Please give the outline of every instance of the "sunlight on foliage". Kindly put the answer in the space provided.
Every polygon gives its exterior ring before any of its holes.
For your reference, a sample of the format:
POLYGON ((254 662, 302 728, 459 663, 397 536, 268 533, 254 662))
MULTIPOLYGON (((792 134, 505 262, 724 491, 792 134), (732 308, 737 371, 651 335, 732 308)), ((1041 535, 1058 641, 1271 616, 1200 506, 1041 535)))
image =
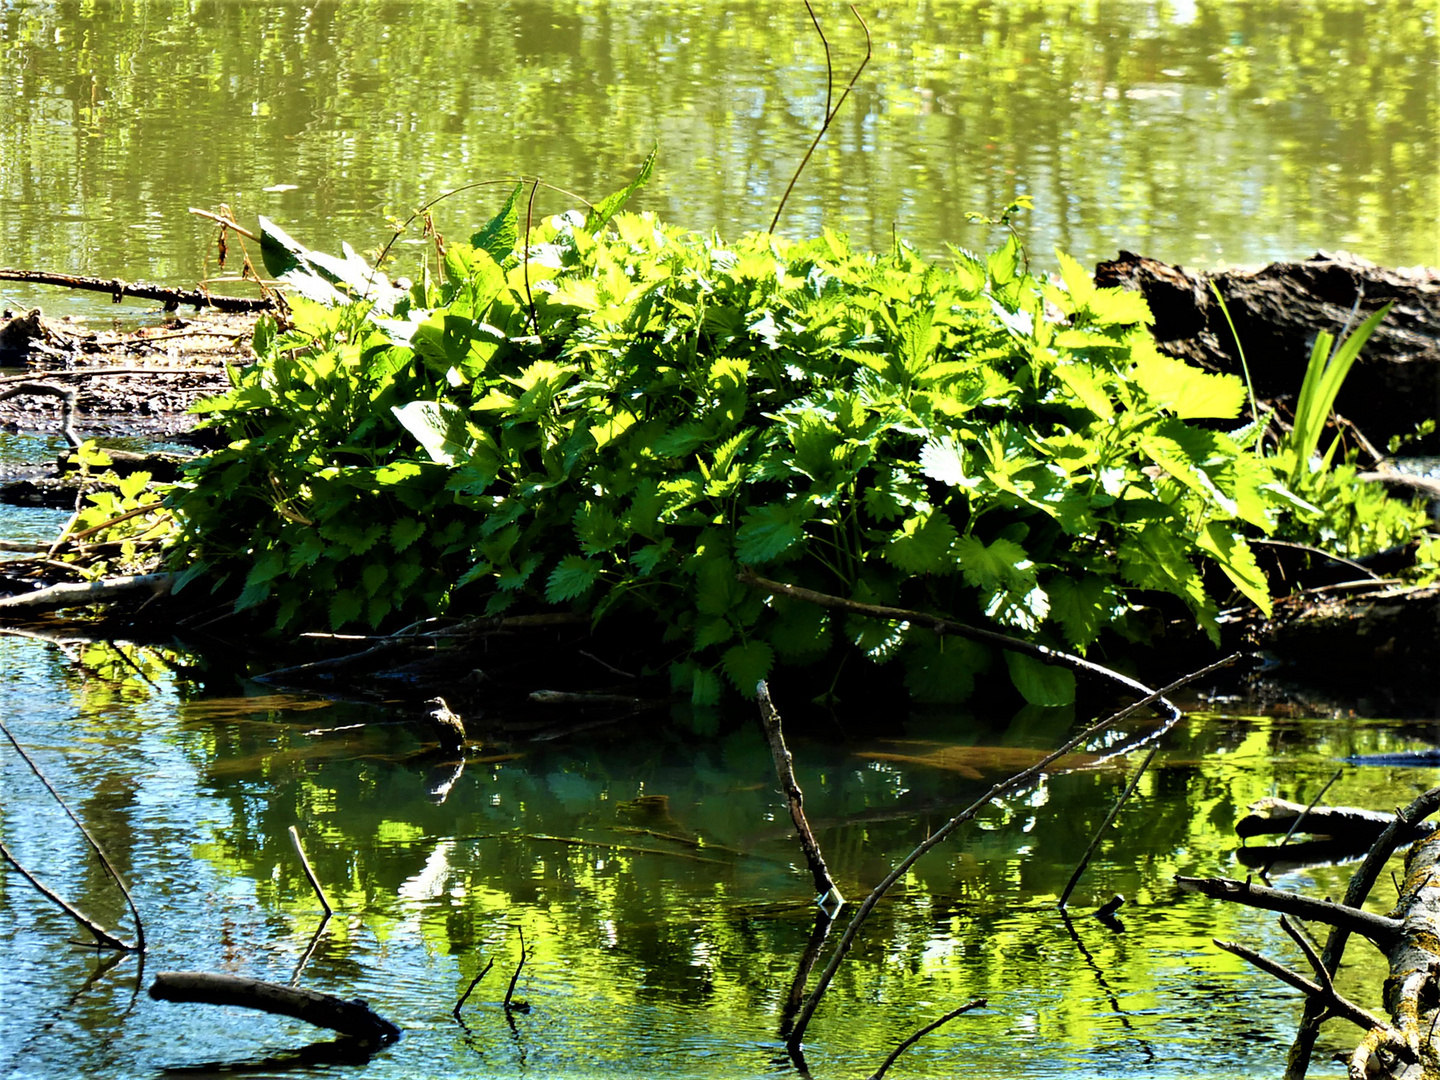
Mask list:
MULTIPOLYGON (((683 649, 669 669, 673 686, 699 706, 716 702, 726 683, 748 697, 776 663, 833 660, 842 637, 878 663, 903 655, 913 694, 923 699, 962 698, 993 659, 983 646, 940 644, 918 631, 848 619, 840 636, 829 616, 797 612, 736 582, 742 564, 775 578, 859 600, 914 606, 1082 652, 1107 628, 1138 634, 1130 618, 1158 592, 1176 597, 1215 638, 1218 607, 1198 567, 1209 561, 1247 598, 1268 612, 1269 595, 1244 534, 1270 533, 1295 504, 1286 473, 1223 432, 1246 400, 1240 379, 1207 373, 1158 353, 1145 327, 1151 317, 1137 294, 1100 288, 1068 257, 1054 282, 1033 277, 1006 210, 1007 242, 986 257, 955 250, 948 265, 932 265, 901 244, 885 254, 858 253, 833 231, 803 243, 755 233, 730 243, 622 211, 643 175, 590 213, 555 216, 519 237, 515 196, 469 240, 443 243, 444 282, 421 281, 402 297, 329 308, 296 298, 293 325, 257 330, 258 364, 233 374, 233 390, 200 406, 232 441, 200 463, 177 502, 199 573, 240 594, 239 606, 273 604, 278 627, 380 627, 435 612, 494 614, 557 605, 598 618, 641 618, 683 649)), ((1054 705, 1073 696, 1073 681, 1010 658, 1007 669, 1028 700, 1054 705)), ((305 272, 366 274, 356 260, 316 260, 290 242, 286 259, 305 272)))

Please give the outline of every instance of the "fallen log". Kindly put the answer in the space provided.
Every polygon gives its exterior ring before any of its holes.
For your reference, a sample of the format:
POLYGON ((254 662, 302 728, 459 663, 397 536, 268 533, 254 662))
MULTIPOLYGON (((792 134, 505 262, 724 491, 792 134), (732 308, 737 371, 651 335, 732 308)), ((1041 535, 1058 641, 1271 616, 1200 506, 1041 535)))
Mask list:
POLYGON ((402 1032, 400 1028, 375 1012, 362 1000, 347 1000, 314 991, 244 977, 200 972, 160 972, 147 992, 154 1000, 236 1006, 287 1016, 367 1042, 386 1043, 396 1040, 402 1032))
POLYGON ((1279 401, 1298 394, 1316 331, 1342 332, 1358 304, 1355 322, 1390 300, 1395 305, 1367 344, 1337 407, 1379 446, 1391 435, 1412 433, 1415 425, 1440 413, 1440 270, 1425 268, 1387 269, 1345 253, 1319 253, 1305 261, 1276 263, 1258 270, 1227 270, 1200 274, 1122 250, 1116 259, 1099 264, 1094 275, 1097 285, 1138 290, 1144 295, 1156 320, 1150 329, 1161 351, 1216 371, 1242 373, 1235 335, 1239 336, 1258 397, 1279 401), (1218 287, 1235 328, 1234 335, 1211 287, 1218 287))

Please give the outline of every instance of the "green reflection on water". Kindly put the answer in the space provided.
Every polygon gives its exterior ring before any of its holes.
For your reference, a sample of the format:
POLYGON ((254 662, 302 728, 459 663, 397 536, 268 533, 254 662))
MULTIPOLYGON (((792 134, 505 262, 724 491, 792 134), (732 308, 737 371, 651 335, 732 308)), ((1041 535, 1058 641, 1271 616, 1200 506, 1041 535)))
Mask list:
MULTIPOLYGON (((778 0, 726 4, 568 0, 505 3, 29 2, 0 9, 0 241, 9 265, 189 284, 209 267, 213 231, 185 211, 227 202, 247 221, 264 212, 305 241, 331 251, 342 237, 363 248, 389 239, 384 220, 452 187, 527 172, 591 197, 610 191, 659 140, 662 165, 638 204, 682 225, 730 234, 765 226, 825 106, 823 54, 800 7, 778 0)), ((906 0, 869 11, 877 55, 804 176, 781 227, 797 235, 836 225, 870 248, 888 247, 894 230, 936 256, 946 241, 981 248, 989 241, 963 215, 1034 195, 1033 240, 1040 257, 1058 244, 1088 262, 1127 248, 1179 263, 1258 262, 1341 246, 1385 264, 1440 263, 1434 176, 1440 137, 1436 2, 1078 2, 906 0)), ((859 58, 861 36, 841 4, 819 5, 842 74, 859 58)), ((6 283, 6 303, 102 312, 115 310, 98 300, 6 283)), ((455 233, 489 217, 498 196, 485 189, 442 205, 440 228, 455 233)), ((539 212, 564 208, 542 192, 539 212)))
MULTIPOLYGON (((698 741, 651 724, 598 733, 585 743, 490 746, 452 780, 442 803, 426 791, 445 764, 430 756, 399 712, 271 693, 244 698, 197 695, 180 682, 193 658, 166 650, 88 645, 77 668, 36 642, 0 637, 0 711, 130 877, 154 945, 146 970, 195 968, 290 980, 321 915, 286 835, 294 823, 338 913, 299 974, 302 985, 367 1000, 408 1030, 405 1039, 369 1064, 365 1075, 631 1075, 648 1054, 677 1077, 784 1073, 776 1028, 814 917, 767 751, 747 717, 719 739, 698 741), (516 989, 532 1010, 508 1026, 498 1004, 518 956, 520 930, 534 950, 516 989), (448 1012, 490 958, 497 964, 467 1005, 463 1029, 448 1012)), ((1076 894, 1073 939, 1052 907, 1078 856, 1126 779, 1125 765, 1077 766, 1004 803, 921 863, 868 923, 809 1033, 808 1062, 817 1077, 870 1071, 904 1033, 970 998, 986 995, 992 1004, 913 1048, 900 1075, 1258 1075, 1278 1072, 1299 1005, 1291 995, 1209 944, 1211 936, 1241 940, 1294 962, 1290 945, 1267 916, 1176 894, 1173 874, 1233 873, 1233 821, 1246 803, 1266 793, 1307 800, 1332 775, 1337 756, 1414 747, 1425 731, 1372 721, 1195 714, 1170 737, 1076 894), (1117 891, 1129 898, 1118 935, 1084 914, 1117 891)), ((11 874, 0 880, 0 937, 6 956, 7 1031, 0 1038, 0 1070, 34 1076, 63 1064, 86 1075, 145 1076, 164 1066, 257 1060, 308 1040, 299 1024, 129 998, 135 973, 129 960, 87 988, 93 959, 61 941, 74 930, 11 874)), ((812 821, 842 890, 856 900, 904 853, 995 779, 1058 737, 1067 717, 1031 715, 1009 731, 968 715, 912 716, 901 731, 839 743, 791 740, 812 821)), ((69 828, 13 755, 5 754, 0 832, 20 859, 106 924, 120 922, 124 910, 69 828)), ((1431 781, 1426 769, 1347 769, 1329 800, 1380 807, 1403 803, 1431 781)), ((1379 971, 1358 950, 1340 983, 1357 1000, 1377 1000, 1379 971)), ((1279 884, 1338 896, 1348 875, 1342 867, 1284 874, 1279 884)))

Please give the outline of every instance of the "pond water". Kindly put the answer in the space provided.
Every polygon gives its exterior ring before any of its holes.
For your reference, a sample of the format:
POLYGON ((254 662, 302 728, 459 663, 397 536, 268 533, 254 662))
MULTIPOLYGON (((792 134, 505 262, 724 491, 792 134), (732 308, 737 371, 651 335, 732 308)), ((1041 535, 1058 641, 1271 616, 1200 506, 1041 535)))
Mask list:
MULTIPOLYGON (((408 710, 295 696, 206 674, 197 656, 125 643, 49 643, 5 635, 0 638, 0 715, 131 882, 150 952, 114 963, 70 942, 79 930, 12 871, 0 875, 0 938, 6 1022, 0 1029, 0 1077, 177 1075, 617 1077, 658 1070, 683 1078, 799 1075, 777 1035, 793 976, 815 922, 810 890, 758 725, 746 716, 705 740, 649 720, 596 729, 588 737, 488 745, 456 776, 425 754, 408 710), (236 973, 367 1000, 406 1033, 364 1065, 303 1064, 295 1054, 322 1034, 300 1023, 235 1009, 159 1003, 138 992, 160 970, 236 973), (307 958, 321 913, 287 835, 295 825, 337 911, 307 958), (523 934, 533 952, 515 988, 530 1009, 507 1017, 501 1005, 523 934), (496 963, 455 1022, 451 1008, 489 961, 496 963)), ((1424 746, 1435 726, 1311 713, 1279 717, 1212 700, 1172 732, 1074 895, 1070 929, 1053 906, 1086 843, 1128 778, 1133 761, 1058 773, 990 810, 918 864, 867 924, 808 1032, 805 1058, 814 1077, 867 1075, 904 1034, 978 996, 990 1003, 922 1040, 898 1062, 892 1076, 1278 1076, 1299 1010, 1298 997, 1211 945, 1211 936, 1240 941, 1300 964, 1272 917, 1178 893, 1174 874, 1238 874, 1232 825, 1244 804, 1269 793, 1309 801, 1348 755, 1424 746), (1118 891, 1124 930, 1109 929, 1089 913, 1118 891)), ((855 903, 901 856, 989 785, 1060 741, 1072 716, 1035 710, 1004 722, 951 711, 890 719, 879 735, 870 716, 842 716, 825 740, 791 739, 810 816, 841 890, 855 903)), ((0 754, 0 835, 21 864, 103 924, 132 934, 123 904, 72 827, 8 743, 0 754)), ((1347 767, 1327 800, 1390 807, 1434 783, 1434 770, 1347 767)), ((1340 982, 1357 1000, 1378 1000, 1379 962, 1357 945, 1340 982)), ((1349 870, 1322 866, 1275 876, 1280 887, 1340 895, 1349 870)), ((1318 1058, 1315 1075, 1337 1075, 1318 1058)))
MULTIPOLYGON (((0 5, 0 256, 6 266, 187 285, 216 273, 213 227, 186 211, 228 205, 248 224, 260 213, 321 250, 377 247, 390 237, 387 222, 458 186, 530 175, 594 199, 620 186, 657 142, 661 164, 634 206, 723 236, 766 227, 826 107, 825 52, 796 0, 736 0, 725 5, 667 0, 333 3, 214 0, 11 0, 0 5)), ((873 33, 874 56, 792 196, 779 230, 798 237, 834 225, 864 247, 887 248, 896 235, 939 257, 946 242, 974 248, 995 242, 995 232, 967 222, 967 211, 995 213, 1019 193, 1036 200, 1024 227, 1039 259, 1057 245, 1089 264, 1127 249, 1188 266, 1260 262, 1342 247, 1387 265, 1440 264, 1434 166, 1440 158, 1440 15, 1434 2, 1129 0, 1059 4, 1036 0, 902 0, 859 6, 873 33)), ((116 312, 106 297, 0 282, 0 303, 103 316, 116 312)), ((837 96, 863 52, 863 35, 842 3, 816 3, 832 47, 837 96)), ((435 207, 440 231, 465 235, 497 209, 505 187, 480 187, 435 207)), ((555 213, 575 201, 542 189, 536 212, 555 213)), ((420 255, 402 250, 395 272, 413 274, 420 255)))

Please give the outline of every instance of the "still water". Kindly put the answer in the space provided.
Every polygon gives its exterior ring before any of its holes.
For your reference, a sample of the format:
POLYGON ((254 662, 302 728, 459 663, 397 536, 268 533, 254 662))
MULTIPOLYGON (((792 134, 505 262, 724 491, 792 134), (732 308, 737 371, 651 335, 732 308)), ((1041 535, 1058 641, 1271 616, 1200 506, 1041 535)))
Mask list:
MULTIPOLYGON (((197 657, 164 648, 69 642, 64 652, 39 640, 0 636, 0 714, 127 876, 146 925, 149 955, 113 963, 73 943, 77 928, 10 870, 0 877, 0 1077, 205 1075, 419 1077, 798 1076, 777 1036, 788 991, 814 923, 810 890, 758 725, 747 717, 703 740, 645 719, 561 741, 515 739, 485 747, 457 777, 426 755, 408 710, 293 696, 204 674, 197 657), (157 1003, 138 991, 157 971, 180 968, 242 974, 366 1000, 406 1033, 365 1065, 302 1065, 296 1051, 324 1035, 297 1022, 219 1007, 157 1003), (322 914, 287 837, 294 824, 337 911, 305 960, 322 914), (525 933, 533 953, 515 988, 530 1010, 506 1016, 500 1005, 525 933), (455 1020, 450 1013, 466 986, 493 958, 495 966, 455 1020), (448 779, 444 801, 428 791, 448 779)), ((1213 701, 1172 733, 1074 895, 1070 930, 1053 907, 1086 843, 1127 779, 1133 762, 1062 772, 991 810, 921 862, 868 923, 808 1032, 805 1057, 814 1077, 866 1076, 905 1033, 978 996, 990 1003, 914 1046, 892 1075, 1235 1077, 1279 1074, 1300 1007, 1296 996, 1211 945, 1210 937, 1238 940, 1301 964, 1272 917, 1177 893, 1174 874, 1238 873, 1232 826, 1243 805, 1268 793, 1309 801, 1348 755, 1422 746, 1433 726, 1326 716, 1262 717, 1213 701), (1117 891, 1129 899, 1117 931, 1089 914, 1117 891)), ((917 714, 875 733, 870 717, 842 717, 824 741, 792 740, 811 819, 842 892, 857 901, 897 859, 992 782, 1059 742, 1072 717, 1032 710, 1006 722, 962 713, 917 714)), ((122 902, 54 803, 7 743, 0 754, 0 835, 22 864, 103 924, 130 932, 122 902)), ((1386 808, 1433 783, 1433 770, 1346 768, 1328 799, 1386 808)), ((1354 999, 1378 1001, 1379 964, 1357 945, 1340 983, 1354 999)), ((1277 875, 1280 887, 1340 894, 1348 871, 1325 866, 1277 875)))
MULTIPOLYGON (((186 210, 227 205, 247 224, 263 213, 312 247, 375 249, 391 236, 387 222, 458 186, 530 175, 593 199, 619 187, 658 142, 658 174, 635 204, 690 228, 729 235, 766 226, 827 105, 824 52, 799 1, 551 0, 355 3, 248 0, 10 0, 0 4, 0 265, 187 285, 216 273, 212 227, 186 210)), ((1089 264, 1125 249, 1192 266, 1257 263, 1342 247, 1387 265, 1440 264, 1440 26, 1440 4, 1420 2, 1128 0, 1055 3, 1042 0, 901 0, 858 5, 872 32, 875 54, 794 193, 779 229, 800 236, 830 224, 872 249, 902 238, 939 257, 946 243, 983 248, 997 237, 965 214, 997 211, 1020 193, 1036 200, 1024 230, 1042 262, 1056 244, 1089 264)), ((832 46, 837 96, 863 53, 864 36, 843 4, 815 4, 832 46)), ((438 229, 463 236, 495 211, 505 187, 474 189, 435 207, 438 229)), ((108 299, 0 282, 2 304, 110 315, 108 299)), ((553 213, 576 203, 542 188, 535 212, 553 213)), ((395 273, 413 273, 419 254, 402 250, 395 273)))

